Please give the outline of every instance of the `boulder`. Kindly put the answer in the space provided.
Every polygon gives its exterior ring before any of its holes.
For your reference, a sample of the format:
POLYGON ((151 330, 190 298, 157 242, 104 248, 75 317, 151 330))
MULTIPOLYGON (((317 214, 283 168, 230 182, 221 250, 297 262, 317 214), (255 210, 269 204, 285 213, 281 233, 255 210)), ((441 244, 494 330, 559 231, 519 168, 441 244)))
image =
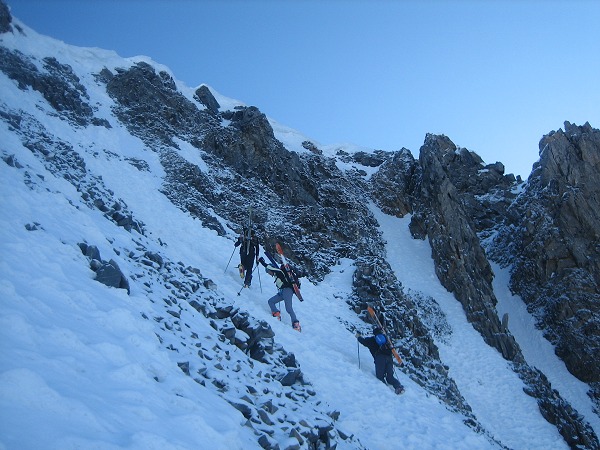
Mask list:
POLYGON ((204 105, 210 112, 216 115, 219 111, 220 105, 213 95, 210 90, 206 85, 201 85, 195 92, 194 98, 204 105))

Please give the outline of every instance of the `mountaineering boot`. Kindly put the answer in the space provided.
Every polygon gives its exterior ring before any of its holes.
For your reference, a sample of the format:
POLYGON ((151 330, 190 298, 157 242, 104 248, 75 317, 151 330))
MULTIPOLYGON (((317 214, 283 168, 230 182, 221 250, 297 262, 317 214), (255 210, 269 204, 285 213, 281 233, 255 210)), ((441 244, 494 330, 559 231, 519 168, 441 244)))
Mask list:
POLYGON ((280 321, 281 321, 281 315, 279 311, 275 312, 274 313, 273 311, 272 316, 276 318, 280 321))
POLYGON ((294 321, 292 325, 295 330, 301 332, 301 327, 299 321, 294 321))
POLYGON ((404 387, 401 386, 395 389, 395 393, 398 395, 401 395, 405 391, 404 387))

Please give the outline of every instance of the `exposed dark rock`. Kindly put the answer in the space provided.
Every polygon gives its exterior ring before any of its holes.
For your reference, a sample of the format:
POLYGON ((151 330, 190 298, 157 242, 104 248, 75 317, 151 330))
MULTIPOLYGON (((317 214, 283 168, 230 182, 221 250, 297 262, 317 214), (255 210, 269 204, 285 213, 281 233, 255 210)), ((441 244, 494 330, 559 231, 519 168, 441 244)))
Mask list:
POLYGON ((186 375, 190 376, 190 365, 188 361, 184 361, 186 362, 180 362, 179 361, 178 366, 186 375))
POLYGON ((0 0, 0 33, 12 32, 12 17, 10 11, 8 7, 4 1, 0 0))
POLYGON ((301 375, 301 371, 298 369, 291 369, 293 370, 288 370, 285 374, 285 375, 280 378, 279 381, 283 386, 290 386, 294 384, 298 379, 301 375))
POLYGON ((278 445, 270 439, 266 434, 262 434, 258 440, 258 442, 261 447, 266 450, 278 450, 280 449, 279 445, 278 445))
POLYGON ((201 85, 196 91, 194 97, 208 109, 212 113, 216 115, 219 111, 220 105, 213 95, 210 90, 206 85, 201 85))
POLYGON ((420 178, 420 166, 408 149, 402 149, 391 157, 381 161, 379 170, 372 176, 369 182, 369 189, 374 200, 381 209, 387 214, 401 217, 413 211, 413 206, 417 192, 415 192, 416 184, 420 178))
POLYGON ((118 263, 112 259, 107 262, 101 259, 99 250, 96 246, 80 243, 79 246, 83 254, 90 259, 90 268, 96 272, 96 276, 95 279, 99 282, 111 287, 126 289, 128 294, 130 293, 130 288, 128 280, 122 272, 118 265, 118 263))
MULTIPOLYGON (((512 264, 511 288, 528 304, 528 309, 537 316, 539 325, 556 348, 556 352, 565 362, 569 371, 583 381, 594 383, 600 382, 600 364, 597 356, 600 352, 600 184, 598 174, 600 170, 600 131, 587 124, 579 127, 565 121, 565 129, 545 135, 540 142, 540 159, 529 178, 527 188, 516 200, 508 211, 507 220, 490 251, 493 257, 505 265, 512 264)), ((594 396, 600 399, 600 392, 595 391, 594 396)))
POLYGON ((5 163, 10 166, 15 168, 22 169, 24 166, 21 164, 19 162, 16 158, 14 154, 2 158, 5 163))
POLYGON ((567 443, 572 449, 596 449, 600 448, 600 443, 594 431, 581 415, 552 388, 548 380, 540 371, 525 364, 520 364, 515 366, 515 370, 524 382, 526 386, 524 390, 527 394, 537 399, 539 409, 544 418, 550 423, 556 426, 559 432, 567 443))
POLYGON ((235 408, 242 413, 242 414, 246 419, 250 419, 252 416, 252 410, 250 406, 246 403, 238 402, 231 402, 230 400, 230 404, 235 408))
MULTIPOLYGON (((452 164, 456 158, 465 159, 468 167, 481 166, 481 160, 470 152, 460 150, 445 136, 428 135, 421 150, 419 161, 422 170, 420 184, 420 202, 416 207, 416 215, 425 218, 424 223, 431 246, 437 274, 442 284, 461 302, 469 320, 482 335, 487 343, 498 349, 506 359, 512 360, 520 354, 513 338, 502 330, 499 319, 495 310, 496 300, 492 286, 493 273, 479 239, 475 225, 471 219, 471 208, 464 199, 473 197, 473 189, 469 189, 470 178, 455 169, 452 164)), ((476 192, 484 193, 477 184, 476 192)))
POLYGON ((322 155, 323 153, 313 142, 309 141, 303 141, 302 143, 302 147, 318 155, 322 155))
POLYGON ((84 86, 80 82, 79 78, 75 75, 70 66, 60 63, 53 57, 46 57, 43 61, 44 72, 39 70, 30 58, 17 51, 12 51, 0 46, 0 70, 17 83, 20 89, 24 90, 30 88, 40 92, 52 107, 62 116, 76 125, 84 126, 90 124, 94 118, 92 109, 88 102, 89 98, 84 86))
POLYGON ((454 381, 448 374, 448 369, 440 362, 439 352, 428 329, 422 322, 411 298, 404 294, 401 286, 387 262, 382 259, 358 258, 353 280, 354 296, 352 304, 355 310, 363 315, 365 321, 371 322, 366 312, 367 303, 373 305, 382 318, 388 332, 404 361, 403 367, 413 380, 444 401, 450 409, 457 411, 472 419, 476 429, 480 427, 465 400, 460 393, 454 381))
POLYGON ((393 155, 396 154, 391 152, 385 152, 380 150, 376 150, 371 152, 358 151, 352 155, 352 160, 357 163, 369 167, 379 167, 393 155))
POLYGON ((129 285, 126 278, 121 271, 117 263, 112 259, 108 262, 103 262, 101 266, 96 270, 96 280, 108 286, 117 288, 121 288, 125 289, 129 292, 129 285))
POLYGON ((161 144, 165 146, 173 146, 173 139, 175 135, 185 136, 191 141, 195 141, 197 136, 202 135, 208 127, 218 125, 217 121, 209 111, 198 109, 196 105, 183 96, 176 88, 174 81, 166 72, 156 73, 153 67, 141 61, 128 70, 118 69, 116 75, 106 69, 96 76, 106 83, 108 93, 117 103, 113 111, 129 129, 131 133, 139 137, 154 148, 161 144))
POLYGON ((84 243, 80 243, 79 246, 83 254, 91 260, 93 260, 102 261, 100 256, 100 252, 97 246, 93 245, 88 245, 84 243))

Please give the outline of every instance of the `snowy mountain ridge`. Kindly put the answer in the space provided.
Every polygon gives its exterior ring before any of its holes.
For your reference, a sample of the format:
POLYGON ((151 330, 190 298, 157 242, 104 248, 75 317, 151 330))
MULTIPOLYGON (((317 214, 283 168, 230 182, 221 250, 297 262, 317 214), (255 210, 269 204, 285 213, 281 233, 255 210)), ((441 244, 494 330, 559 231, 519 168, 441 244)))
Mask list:
MULTIPOLYGON (((259 111, 206 89, 220 107, 215 111, 203 90, 180 86, 166 68, 146 58, 123 59, 105 50, 76 48, 42 36, 10 17, 0 37, 0 111, 2 207, 2 351, 0 388, 2 444, 5 448, 487 448, 598 448, 599 415, 586 393, 589 387, 572 376, 549 348, 544 349, 545 375, 560 390, 558 406, 541 407, 539 396, 493 345, 521 354, 504 328, 489 335, 466 315, 439 272, 445 260, 426 215, 413 175, 420 174, 413 157, 402 151, 394 154, 337 146, 320 148, 297 132, 265 118, 259 111), (307 301, 294 305, 304 328, 301 335, 292 330, 284 311, 282 323, 272 320, 266 301, 276 291, 268 274, 257 269, 251 289, 241 290, 233 241, 246 217, 252 205, 267 249, 279 240, 294 264, 305 272, 302 288, 307 301), (399 398, 374 377, 373 363, 365 348, 357 347, 354 331, 370 332, 363 309, 367 300, 384 313, 406 364, 395 371, 408 391, 399 398), (575 409, 570 429, 563 420, 571 404, 575 409), (422 229, 434 242, 412 238, 422 229)), ((503 312, 511 313, 508 326, 532 316, 508 304, 509 270, 494 265, 494 293, 503 312)), ((527 341, 546 343, 531 321, 519 328, 524 355, 527 341)), ((512 193, 520 184, 499 178, 512 193)), ((483 225, 479 235, 491 239, 495 236, 483 225)), ((436 145, 441 140, 427 137, 425 145, 436 145)))

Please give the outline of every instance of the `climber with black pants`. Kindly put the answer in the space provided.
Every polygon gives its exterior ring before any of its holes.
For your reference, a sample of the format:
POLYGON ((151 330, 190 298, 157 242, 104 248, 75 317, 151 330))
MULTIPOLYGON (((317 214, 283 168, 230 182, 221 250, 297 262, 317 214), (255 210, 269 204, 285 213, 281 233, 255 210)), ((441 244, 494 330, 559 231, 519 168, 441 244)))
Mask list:
POLYGON ((391 348, 385 335, 380 328, 375 328, 373 336, 369 337, 363 337, 360 333, 356 333, 357 338, 360 343, 368 348, 374 359, 376 377, 383 382, 391 385, 394 389, 396 394, 403 394, 404 388, 400 382, 395 378, 391 348))
POLYGON ((245 228, 242 233, 238 238, 234 245, 236 247, 240 246, 240 264, 238 267, 240 271, 240 276, 244 278, 244 287, 249 288, 251 284, 253 268, 255 257, 258 264, 259 252, 259 241, 254 230, 247 231, 245 228))

